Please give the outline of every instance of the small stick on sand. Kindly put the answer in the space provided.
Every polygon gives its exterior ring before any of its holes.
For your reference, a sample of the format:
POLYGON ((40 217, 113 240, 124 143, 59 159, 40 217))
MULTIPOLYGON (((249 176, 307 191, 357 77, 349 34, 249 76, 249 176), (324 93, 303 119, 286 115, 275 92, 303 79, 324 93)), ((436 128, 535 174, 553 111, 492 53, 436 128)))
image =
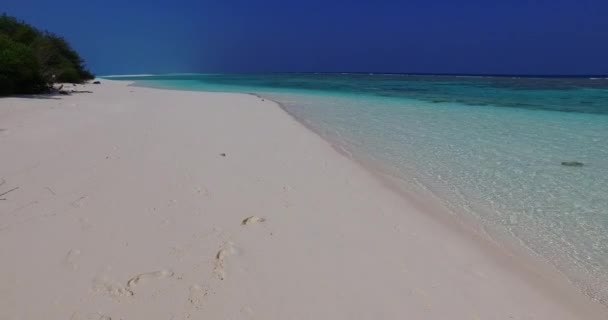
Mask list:
POLYGON ((56 194, 51 188, 47 186, 46 189, 54 195, 56 195, 56 194))
MULTIPOLYGON (((20 188, 18 187, 16 187, 12 189, 1 194, 0 195, 1 196, 3 196, 9 193, 18 189, 20 188)), ((6 200, 6 198, 0 198, 0 200, 6 200)))

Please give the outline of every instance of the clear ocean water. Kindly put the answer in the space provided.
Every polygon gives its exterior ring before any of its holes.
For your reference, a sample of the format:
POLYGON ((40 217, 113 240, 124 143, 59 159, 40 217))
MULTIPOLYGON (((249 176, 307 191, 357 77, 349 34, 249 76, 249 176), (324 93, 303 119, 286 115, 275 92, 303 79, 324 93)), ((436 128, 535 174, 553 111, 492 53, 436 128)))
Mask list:
POLYGON ((587 294, 605 303, 608 299, 608 78, 549 78, 346 74, 279 74, 243 75, 186 74, 122 78, 136 81, 139 85, 189 90, 255 93, 278 102, 297 119, 359 160, 372 165, 402 182, 403 187, 431 194, 439 199, 456 213, 473 219, 487 230, 508 235, 559 269, 587 294), (577 161, 585 164, 580 167, 564 166, 563 161, 577 161))

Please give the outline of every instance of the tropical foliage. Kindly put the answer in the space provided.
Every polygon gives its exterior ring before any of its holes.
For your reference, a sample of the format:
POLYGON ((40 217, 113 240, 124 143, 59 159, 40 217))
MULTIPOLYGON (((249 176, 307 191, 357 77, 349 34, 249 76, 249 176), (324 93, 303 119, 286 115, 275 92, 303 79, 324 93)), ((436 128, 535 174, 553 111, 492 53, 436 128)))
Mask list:
POLYGON ((83 60, 75 50, 71 48, 67 41, 61 37, 47 31, 41 31, 26 23, 4 14, 0 18, 0 95, 37 93, 48 91, 52 84, 58 82, 80 83, 94 77, 86 68, 83 60))

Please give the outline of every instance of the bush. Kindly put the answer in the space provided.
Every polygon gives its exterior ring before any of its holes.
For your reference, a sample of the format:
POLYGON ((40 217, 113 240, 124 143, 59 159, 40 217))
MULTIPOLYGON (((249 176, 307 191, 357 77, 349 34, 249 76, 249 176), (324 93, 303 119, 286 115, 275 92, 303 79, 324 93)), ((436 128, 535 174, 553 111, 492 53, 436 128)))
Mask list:
POLYGON ((4 13, 0 18, 0 95, 5 95, 23 93, 37 93, 45 91, 56 82, 65 82, 78 83, 95 78, 92 74, 87 70, 82 59, 76 51, 72 49, 66 39, 49 32, 43 32, 4 13))
POLYGON ((37 60, 32 50, 28 47, 20 43, 13 41, 4 35, 0 35, 0 94, 4 95, 16 93, 18 94, 35 93, 45 90, 46 84, 40 73, 40 68, 37 60))
POLYGON ((67 66, 60 68, 56 69, 55 73, 57 82, 73 83, 77 83, 80 82, 81 77, 78 71, 71 66, 67 66))

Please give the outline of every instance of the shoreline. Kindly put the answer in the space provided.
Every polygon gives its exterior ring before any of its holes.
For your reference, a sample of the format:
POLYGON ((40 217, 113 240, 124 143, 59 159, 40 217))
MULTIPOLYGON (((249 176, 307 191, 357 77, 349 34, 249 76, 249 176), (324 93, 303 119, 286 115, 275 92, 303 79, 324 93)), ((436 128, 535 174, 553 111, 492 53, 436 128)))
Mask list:
POLYGON ((0 311, 29 320, 43 314, 82 318, 95 311, 111 317, 160 319, 167 315, 251 318, 282 318, 289 316, 344 319, 355 316, 393 318, 506 318, 601 319, 608 313, 604 307, 587 299, 570 285, 554 282, 546 270, 537 271, 535 265, 523 266, 473 234, 469 235, 426 199, 408 199, 392 188, 387 180, 339 150, 276 103, 237 93, 215 93, 129 86, 126 82, 103 79, 101 86, 87 85, 94 93, 46 100, 0 99, 0 128, 9 128, 0 140, 9 157, 0 175, 24 186, 9 202, 0 203, 0 211, 11 213, 0 217, 0 256, 7 264, 0 282, 10 284, 3 289, 0 311), (241 226, 241 221, 252 214, 265 219, 257 225, 241 226), (49 242, 44 245, 25 241, 30 234, 49 242), (47 265, 46 275, 36 271, 38 265, 47 265), (48 295, 55 290, 60 298, 54 301, 48 295), (64 234, 58 239, 51 237, 59 230, 64 234), (33 289, 37 294, 25 299, 33 289))
MULTIPOLYGON (((402 186, 402 184, 412 184, 369 162, 365 162, 318 132, 291 112, 281 103, 272 99, 256 93, 189 90, 141 85, 134 81, 130 86, 163 90, 203 92, 213 93, 250 95, 260 99, 271 101, 294 121, 329 145, 337 153, 360 166, 364 170, 368 172, 388 189, 397 194, 440 223, 464 236, 486 253, 499 261, 508 265, 507 269, 513 270, 538 286, 544 289, 545 293, 558 299, 568 297, 566 301, 578 304, 584 304, 587 300, 599 304, 608 311, 608 305, 602 301, 588 294, 567 275, 546 259, 523 243, 516 237, 501 230, 488 231, 488 226, 484 225, 469 215, 450 207, 434 192, 428 189, 413 191, 402 186), (584 299, 579 301, 579 295, 582 295, 584 299)), ((415 188, 421 189, 420 185, 415 188)))
POLYGON ((568 301, 575 301, 578 295, 602 305, 608 312, 608 306, 602 301, 588 294, 567 275, 538 253, 531 249, 515 236, 498 229, 490 231, 487 226, 478 221, 474 217, 450 207, 436 193, 425 186, 423 191, 420 186, 414 186, 417 190, 413 191, 411 187, 413 183, 405 181, 401 178, 390 173, 379 166, 359 159, 351 153, 321 134, 298 118, 279 102, 254 93, 243 93, 272 101, 295 121, 327 143, 339 154, 351 161, 355 162, 363 169, 367 171, 391 191, 401 196, 408 202, 443 225, 456 231, 461 235, 470 239, 473 244, 477 246, 487 254, 508 265, 507 269, 512 269, 545 290, 548 295, 554 295, 557 299, 564 295, 569 297, 568 301), (406 188, 402 184, 408 184, 410 188, 406 188))
POLYGON ((130 86, 163 90, 201 92, 228 94, 243 94, 270 101, 276 105, 295 122, 325 142, 337 153, 358 165, 383 184, 386 188, 402 197, 438 222, 467 238, 487 254, 500 262, 508 265, 507 269, 511 269, 518 273, 541 288, 549 295, 558 299, 568 297, 567 301, 582 305, 585 301, 577 301, 579 294, 585 299, 599 304, 608 311, 608 306, 601 300, 588 294, 565 273, 560 270, 549 261, 523 243, 515 236, 498 229, 488 230, 488 226, 476 221, 474 217, 450 207, 432 190, 415 185, 416 190, 406 189, 402 184, 412 185, 412 182, 406 182, 378 166, 358 158, 338 144, 318 132, 291 112, 281 103, 272 99, 256 93, 189 90, 142 85, 134 81, 130 86))
POLYGON ((608 306, 605 302, 585 291, 583 287, 574 282, 569 275, 562 271, 541 255, 530 248, 515 236, 497 228, 491 229, 468 214, 451 207, 433 191, 427 187, 413 186, 418 190, 411 190, 412 182, 407 182, 371 162, 360 159, 329 138, 324 136, 299 118, 280 102, 256 93, 189 90, 141 85, 134 81, 130 86, 163 90, 200 92, 250 95, 257 98, 271 101, 294 121, 329 145, 337 153, 358 165, 383 184, 386 188, 402 197, 417 208, 437 221, 468 239, 486 253, 515 271, 544 290, 547 294, 559 298, 568 297, 567 301, 574 301, 579 304, 585 302, 581 301, 576 302, 578 295, 582 295, 585 299, 599 304, 608 311, 608 306), (409 189, 402 185, 407 183, 409 189))

